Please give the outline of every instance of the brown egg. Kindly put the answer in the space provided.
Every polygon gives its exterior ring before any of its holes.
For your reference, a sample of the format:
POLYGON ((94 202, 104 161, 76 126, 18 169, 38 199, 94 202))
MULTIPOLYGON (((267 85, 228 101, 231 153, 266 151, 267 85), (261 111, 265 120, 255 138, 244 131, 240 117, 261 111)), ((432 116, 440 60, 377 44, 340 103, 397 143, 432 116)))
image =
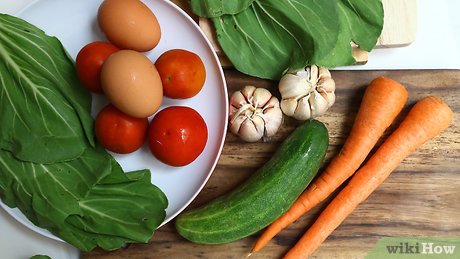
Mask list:
POLYGON ((154 64, 145 56, 137 51, 129 50, 121 50, 111 55, 104 63, 101 72, 101 84, 104 92, 109 101, 116 107, 123 112, 134 117, 143 118, 153 115, 159 108, 162 102, 163 96, 163 90, 160 76, 154 64))
POLYGON ((105 0, 100 6, 98 12, 98 21, 101 29, 109 41, 121 49, 129 49, 143 52, 151 50, 159 43, 161 36, 161 31, 160 26, 156 17, 154 14, 145 4, 138 0, 105 0))

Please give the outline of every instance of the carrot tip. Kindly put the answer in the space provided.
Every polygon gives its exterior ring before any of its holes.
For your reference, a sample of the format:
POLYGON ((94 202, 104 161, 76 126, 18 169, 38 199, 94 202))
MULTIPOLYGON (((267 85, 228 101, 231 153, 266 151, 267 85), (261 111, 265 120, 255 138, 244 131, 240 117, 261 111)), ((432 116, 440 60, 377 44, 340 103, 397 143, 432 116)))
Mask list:
POLYGON ((253 253, 251 251, 248 255, 247 253, 247 257, 253 256, 252 255, 253 253))

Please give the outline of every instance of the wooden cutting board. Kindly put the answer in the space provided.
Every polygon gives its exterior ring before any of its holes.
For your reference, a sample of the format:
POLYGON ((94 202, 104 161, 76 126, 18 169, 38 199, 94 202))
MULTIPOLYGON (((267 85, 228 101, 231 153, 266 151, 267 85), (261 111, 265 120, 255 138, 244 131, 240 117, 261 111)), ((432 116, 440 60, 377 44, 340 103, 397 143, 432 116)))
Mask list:
MULTIPOLYGON (((460 236, 460 162, 460 70, 394 70, 390 71, 330 71, 338 86, 336 102, 326 114, 318 118, 327 126, 329 133, 329 146, 324 166, 338 153, 350 131, 366 86, 373 79, 378 76, 386 76, 394 79, 405 85, 409 93, 409 99, 405 108, 385 136, 397 126, 414 102, 428 95, 435 95, 444 100, 454 111, 454 118, 450 127, 440 135, 426 143, 419 149, 404 160, 382 185, 343 222, 314 254, 311 258, 324 259, 338 258, 362 259, 368 254, 379 238, 393 236, 400 237, 419 236, 460 236)), ((228 132, 222 153, 216 168, 202 191, 186 210, 196 207, 232 190, 250 176, 269 159, 280 144, 295 128, 300 123, 286 116, 279 131, 270 142, 245 143, 232 134, 228 132)), ((157 230, 149 244, 133 244, 124 249, 108 252, 100 250, 82 254, 82 259, 107 259, 130 258, 134 259, 193 258, 217 259, 222 258, 244 259, 261 232, 231 243, 222 245, 200 245, 187 241, 178 234, 172 221, 157 230)), ((248 259, 278 259, 292 247, 330 201, 330 198, 289 226, 278 235, 261 251, 248 259)), ((245 85, 252 85, 266 88, 274 92, 277 87, 277 82, 247 76, 230 68, 225 70, 225 76, 230 94, 245 85)), ((425 258, 414 255, 410 258, 425 258)))
POLYGON ((402 47, 411 44, 415 40, 417 28, 417 13, 416 0, 382 0, 383 3, 385 16, 384 21, 384 28, 376 46, 377 47, 402 47))
MULTIPOLYGON (((383 31, 376 45, 377 48, 387 48, 407 46, 415 40, 417 28, 417 17, 416 0, 382 0, 385 14, 383 31)), ((189 13, 199 24, 199 25, 212 44, 218 55, 223 67, 228 67, 232 65, 226 57, 219 45, 217 41, 212 23, 208 19, 196 17, 191 11, 187 0, 172 0, 178 5, 189 13)), ((358 48, 354 48, 353 55, 357 61, 357 64, 365 64, 368 59, 368 53, 358 48)))

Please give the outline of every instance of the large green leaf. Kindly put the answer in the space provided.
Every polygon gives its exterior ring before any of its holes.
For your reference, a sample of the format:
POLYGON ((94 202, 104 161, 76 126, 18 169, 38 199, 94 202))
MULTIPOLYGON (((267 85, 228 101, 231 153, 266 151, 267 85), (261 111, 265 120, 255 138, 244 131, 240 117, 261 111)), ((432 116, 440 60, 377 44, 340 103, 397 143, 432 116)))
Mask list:
POLYGON ((137 242, 142 242, 147 243, 151 238, 153 233, 152 230, 159 226, 163 221, 166 215, 165 212, 168 202, 166 197, 161 190, 151 184, 150 171, 138 171, 125 174, 119 169, 121 173, 109 175, 99 184, 92 189, 87 197, 78 203, 84 213, 81 215, 71 215, 65 222, 76 228, 85 231, 81 238, 91 233, 94 237, 92 238, 94 246, 99 246, 107 250, 112 250, 118 248, 124 243, 137 242), (113 237, 117 237, 118 242, 114 242, 113 237))
POLYGON ((356 62, 352 55, 352 45, 349 43, 352 42, 359 46, 362 50, 371 51, 376 43, 383 27, 383 21, 382 17, 383 11, 383 7, 381 1, 355 0, 353 1, 341 0, 338 3, 340 29, 338 36, 338 40, 335 47, 330 51, 328 55, 317 62, 320 66, 329 67, 351 65, 356 62))
POLYGON ((0 148, 10 151, 20 160, 42 163, 52 163, 74 159, 82 154, 89 144, 94 146, 93 121, 90 113, 91 101, 91 96, 88 91, 81 86, 75 72, 74 63, 60 43, 56 38, 48 36, 42 31, 34 26, 18 18, 0 13, 0 148))
POLYGON ((0 151, 0 194, 7 205, 11 207, 19 207, 30 221, 40 227, 47 228, 61 238, 87 252, 97 246, 110 250, 120 248, 123 244, 131 242, 148 242, 152 236, 154 231, 163 221, 165 217, 165 209, 168 203, 165 195, 159 188, 151 184, 150 174, 148 170, 125 173, 114 159, 102 148, 96 149, 88 148, 86 152, 80 157, 71 161, 52 164, 40 164, 16 160, 8 151, 0 151))
POLYGON ((236 14, 246 9, 254 0, 195 0, 191 0, 191 7, 193 12, 198 15, 202 17, 206 17, 210 18, 213 17, 217 17, 226 14, 236 14))
POLYGON ((337 33, 339 26, 337 17, 337 6, 334 0, 323 0, 320 5, 314 0, 297 1, 293 0, 280 1, 274 0, 257 0, 250 7, 236 15, 226 15, 213 19, 216 30, 218 40, 224 51, 236 68, 244 73, 254 76, 272 79, 278 79, 286 70, 302 68, 306 63, 310 63, 327 55, 329 50, 333 48, 337 40, 337 33))
POLYGON ((252 76, 277 80, 288 70, 293 70, 314 64, 326 67, 349 65, 355 62, 352 53, 351 42, 356 43, 360 48, 370 51, 375 45, 383 27, 383 8, 380 0, 287 0, 283 1, 273 0, 255 0, 248 8, 234 15, 223 15, 211 19, 216 29, 217 38, 225 53, 236 68, 240 71, 252 76))
POLYGON ((348 30, 349 34, 347 40, 356 43, 362 50, 371 51, 375 46, 383 28, 383 21, 384 12, 381 0, 340 0, 338 4, 340 12, 341 24, 344 26, 348 26, 348 30))
POLYGON ((34 213, 35 217, 29 219, 35 224, 46 228, 60 223, 64 223, 69 214, 82 214, 81 210, 77 203, 78 200, 82 200, 94 186, 112 171, 111 158, 102 148, 96 149, 88 148, 84 154, 77 159, 67 162, 48 164, 41 164, 29 162, 25 162, 15 159, 9 151, 0 150, 0 188, 3 199, 6 204, 11 207, 25 207, 30 211, 34 213), (21 206, 16 203, 20 202, 21 206))

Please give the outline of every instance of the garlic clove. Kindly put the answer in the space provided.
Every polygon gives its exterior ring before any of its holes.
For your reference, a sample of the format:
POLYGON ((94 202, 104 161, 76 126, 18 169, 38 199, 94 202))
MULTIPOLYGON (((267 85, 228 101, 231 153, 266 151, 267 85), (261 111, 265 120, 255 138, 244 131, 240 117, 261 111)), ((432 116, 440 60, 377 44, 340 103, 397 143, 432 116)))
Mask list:
POLYGON ((328 104, 328 108, 329 108, 335 103, 336 97, 334 93, 332 92, 333 93, 328 93, 325 98, 327 100, 328 104))
MULTIPOLYGON (((335 83, 333 79, 329 77, 330 78, 323 78, 318 82, 318 86, 317 90, 323 97, 327 102, 328 104, 328 108, 330 108, 335 102, 335 92, 334 94, 335 88, 335 83)), ((328 72, 330 75, 329 71, 328 72)))
POLYGON ((272 96, 271 92, 264 88, 257 88, 253 93, 253 98, 251 101, 251 102, 255 108, 263 107, 268 103, 272 96))
POLYGON ((298 100, 296 109, 293 115, 294 118, 298 120, 306 120, 310 118, 311 118, 311 112, 310 105, 308 100, 310 95, 309 95, 302 98, 299 100, 298 100))
POLYGON ((252 98, 254 92, 256 88, 257 87, 251 86, 245 86, 244 88, 240 90, 241 94, 245 97, 246 101, 246 102, 250 102, 250 101, 252 98))
POLYGON ((336 89, 334 80, 331 78, 323 78, 318 81, 318 87, 316 87, 322 91, 332 92, 336 89))
POLYGON ((237 134, 245 141, 250 142, 255 142, 261 139, 264 134, 264 124, 263 120, 259 117, 256 117, 251 120, 252 119, 245 119, 241 125, 237 134))
POLYGON ((311 117, 314 118, 319 116, 325 113, 329 107, 327 100, 319 93, 316 91, 310 96, 309 100, 311 111, 311 117))
POLYGON ((247 118, 243 116, 236 116, 231 119, 229 125, 229 129, 232 133, 237 134, 238 134, 240 128, 244 121, 248 119, 247 118))
POLYGON ((331 74, 329 70, 327 68, 321 67, 320 67, 318 71, 319 77, 320 78, 331 78, 331 74))
POLYGON ((254 116, 252 119, 252 122, 254 126, 257 130, 257 131, 261 136, 262 137, 264 133, 265 127, 265 123, 262 117, 258 116, 254 116))
POLYGON ((282 116, 282 110, 276 107, 272 107, 265 110, 264 114, 260 115, 263 119, 265 124, 265 136, 271 137, 272 136, 276 134, 281 125, 283 117, 282 116))
POLYGON ((302 77, 291 74, 285 74, 287 75, 283 76, 279 83, 279 89, 280 93, 283 98, 284 99, 288 99, 292 98, 297 99, 308 94, 310 87, 306 78, 302 78, 302 77))
POLYGON ((298 100, 294 99, 284 99, 280 102, 280 106, 283 113, 288 116, 294 116, 295 113, 298 105, 298 100))
POLYGON ((240 108, 246 104, 247 104, 246 97, 239 91, 232 94, 230 101, 229 113, 231 117, 238 112, 240 108))
POLYGON ((328 92, 319 92, 320 95, 321 93, 321 95, 326 101, 328 105, 328 109, 329 108, 335 103, 335 98, 336 98, 334 93, 328 92))
POLYGON ((269 108, 279 108, 280 105, 279 102, 278 98, 274 97, 276 96, 271 96, 271 97, 268 102, 264 105, 264 109, 269 108))
POLYGON ((243 92, 238 91, 233 94, 230 100, 230 104, 233 106, 238 108, 247 103, 246 98, 242 93, 243 92))

